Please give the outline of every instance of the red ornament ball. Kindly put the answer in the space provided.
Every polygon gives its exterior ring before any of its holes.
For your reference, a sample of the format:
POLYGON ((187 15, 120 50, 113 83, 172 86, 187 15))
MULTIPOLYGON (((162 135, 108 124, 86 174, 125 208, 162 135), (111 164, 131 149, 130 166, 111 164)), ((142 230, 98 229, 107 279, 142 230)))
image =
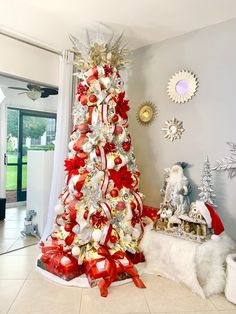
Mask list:
POLYGON ((65 231, 70 232, 72 231, 72 224, 70 223, 66 223, 64 227, 65 231))
POLYGON ((95 148, 97 149, 95 151, 97 156, 101 156, 101 152, 99 148, 95 148))
POLYGON ((83 124, 78 125, 78 129, 79 129, 81 133, 87 133, 89 129, 88 124, 83 123, 83 124))
POLYGON ((125 143, 125 141, 122 145, 122 146, 124 150, 125 152, 126 150, 126 152, 130 150, 130 143, 125 143))
POLYGON ((140 175, 140 172, 138 171, 137 170, 136 174, 139 178, 140 175))
POLYGON ((83 95, 82 95, 80 99, 80 103, 83 105, 87 105, 87 96, 83 95))
POLYGON ((120 211, 124 210, 126 206, 124 202, 123 201, 119 201, 116 206, 116 209, 120 211))
POLYGON ((95 103, 97 100, 97 99, 96 95, 93 94, 89 96, 89 100, 91 103, 95 103))
POLYGON ((111 196, 113 197, 117 197, 118 195, 118 191, 116 189, 112 189, 110 193, 111 196))
POLYGON ((131 201, 130 206, 133 211, 136 207, 136 204, 133 202, 132 203, 131 201))
POLYGON ((115 158, 114 161, 116 165, 123 163, 122 162, 122 160, 119 156, 115 158))
POLYGON ((112 118, 112 120, 115 124, 119 119, 118 115, 114 115, 112 118))
POLYGON ((112 243, 116 243, 118 239, 116 236, 112 235, 110 238, 110 242, 112 243))
POLYGON ((115 134, 118 135, 123 133, 123 128, 120 126, 116 125, 114 131, 115 134))

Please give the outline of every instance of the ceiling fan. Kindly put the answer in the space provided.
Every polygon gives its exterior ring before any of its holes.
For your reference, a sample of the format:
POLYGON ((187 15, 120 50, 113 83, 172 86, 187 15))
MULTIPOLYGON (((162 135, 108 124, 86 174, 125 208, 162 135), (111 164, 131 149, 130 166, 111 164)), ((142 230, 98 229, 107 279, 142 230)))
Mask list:
POLYGON ((58 94, 58 90, 56 88, 52 88, 40 87, 40 86, 28 83, 27 86, 27 88, 15 87, 7 87, 10 89, 24 91, 18 94, 25 94, 31 99, 34 101, 37 99, 42 98, 46 98, 50 96, 51 95, 56 95, 58 94))

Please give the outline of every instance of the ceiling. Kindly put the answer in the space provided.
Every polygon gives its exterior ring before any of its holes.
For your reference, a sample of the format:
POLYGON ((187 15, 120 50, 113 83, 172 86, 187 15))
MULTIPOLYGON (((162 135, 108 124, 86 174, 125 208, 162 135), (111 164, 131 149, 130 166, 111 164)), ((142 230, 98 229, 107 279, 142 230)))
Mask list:
POLYGON ((86 28, 91 31, 96 31, 99 23, 105 25, 105 31, 111 30, 118 33, 124 30, 128 44, 133 49, 181 35, 210 25, 219 23, 236 17, 236 0, 148 0, 144 1, 138 0, 122 0, 118 1, 110 0, 35 0, 14 0, 8 1, 4 0, 0 0, 1 7, 0 14, 0 20, 2 28, 52 48, 59 50, 70 47, 70 42, 67 35, 70 33, 81 39, 85 38, 84 31, 86 28))
MULTIPOLYGON (((26 88, 28 82, 23 80, 19 80, 14 78, 11 78, 6 76, 0 75, 0 88, 3 93, 5 96, 4 103, 9 106, 15 107, 24 108, 35 110, 56 111, 58 96, 56 95, 52 95, 47 98, 40 98, 34 101, 33 101, 24 94, 19 95, 21 91, 8 89, 8 87, 15 87, 26 88)), ((41 86, 44 87, 48 87, 46 86, 41 86)))

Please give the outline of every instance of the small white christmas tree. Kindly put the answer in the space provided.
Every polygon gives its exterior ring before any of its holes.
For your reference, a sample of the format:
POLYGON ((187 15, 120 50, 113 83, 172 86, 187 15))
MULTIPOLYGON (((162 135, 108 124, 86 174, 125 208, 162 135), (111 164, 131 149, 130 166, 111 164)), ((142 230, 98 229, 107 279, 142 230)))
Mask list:
POLYGON ((199 187, 200 193, 199 192, 199 197, 201 201, 206 202, 213 206, 214 208, 217 207, 214 200, 216 195, 213 192, 213 182, 211 169, 209 160, 207 155, 203 168, 201 182, 201 186, 199 187))

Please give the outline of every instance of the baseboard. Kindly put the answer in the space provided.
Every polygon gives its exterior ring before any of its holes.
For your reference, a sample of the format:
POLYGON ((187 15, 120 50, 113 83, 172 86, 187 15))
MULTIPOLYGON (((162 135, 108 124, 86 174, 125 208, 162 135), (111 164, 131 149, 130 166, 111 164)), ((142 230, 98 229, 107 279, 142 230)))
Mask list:
POLYGON ((26 201, 22 201, 22 202, 8 203, 6 204, 6 208, 10 208, 17 207, 26 206, 26 201))

